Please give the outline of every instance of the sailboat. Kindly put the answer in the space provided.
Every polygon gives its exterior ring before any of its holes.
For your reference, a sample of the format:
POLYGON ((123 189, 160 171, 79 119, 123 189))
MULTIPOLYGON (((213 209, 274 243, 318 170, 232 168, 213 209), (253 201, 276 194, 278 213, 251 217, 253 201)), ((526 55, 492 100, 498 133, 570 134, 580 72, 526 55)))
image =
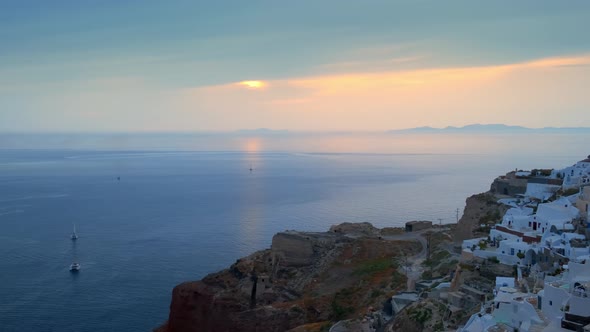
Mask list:
POLYGON ((78 239, 78 236, 76 232, 75 224, 73 224, 73 231, 71 235, 71 240, 75 240, 74 241, 78 239))
MULTIPOLYGON (((72 248, 74 256, 74 261, 70 266, 70 272, 77 272, 80 270, 81 266, 77 261, 76 263, 76 246, 75 242, 74 242, 72 246, 72 248)), ((76 241, 78 238, 78 234, 77 236, 75 224, 73 224, 73 231, 71 235, 71 240, 74 241, 76 241)))
POLYGON ((73 262, 70 266, 70 271, 73 272, 78 272, 80 270, 81 266, 79 263, 75 262, 73 262))

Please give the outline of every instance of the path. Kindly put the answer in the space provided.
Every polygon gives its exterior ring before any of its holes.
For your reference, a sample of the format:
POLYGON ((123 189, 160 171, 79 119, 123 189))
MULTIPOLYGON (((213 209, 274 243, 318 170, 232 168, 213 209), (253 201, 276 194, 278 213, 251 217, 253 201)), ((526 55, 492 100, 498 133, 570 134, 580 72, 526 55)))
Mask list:
POLYGON ((427 240, 423 235, 429 232, 439 232, 445 229, 428 229, 414 232, 408 232, 396 235, 385 236, 381 237, 386 240, 399 241, 417 241, 421 244, 422 248, 420 252, 406 259, 412 264, 408 266, 400 266, 400 271, 408 276, 407 287, 408 291, 414 288, 416 282, 421 279, 422 274, 424 271, 422 264, 426 258, 427 254, 427 240))

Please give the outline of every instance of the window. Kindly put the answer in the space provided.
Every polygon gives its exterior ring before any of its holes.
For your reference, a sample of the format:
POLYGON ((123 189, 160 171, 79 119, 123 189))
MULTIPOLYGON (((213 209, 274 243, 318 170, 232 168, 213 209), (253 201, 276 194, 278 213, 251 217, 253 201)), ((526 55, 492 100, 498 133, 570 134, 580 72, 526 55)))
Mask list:
POLYGON ((552 301, 549 301, 549 305, 552 306, 552 301))
POLYGON ((510 255, 514 255, 515 254, 515 250, 516 249, 512 248, 510 250, 510 255))
POLYGON ((532 222, 529 221, 528 224, 529 228, 530 227, 532 226, 532 222))

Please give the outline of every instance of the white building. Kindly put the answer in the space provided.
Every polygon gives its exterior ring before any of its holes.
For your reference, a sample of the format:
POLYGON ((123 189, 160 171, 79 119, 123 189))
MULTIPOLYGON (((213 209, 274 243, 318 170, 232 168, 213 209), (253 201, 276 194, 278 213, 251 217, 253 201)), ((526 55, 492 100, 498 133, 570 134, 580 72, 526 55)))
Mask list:
POLYGON ((532 226, 531 222, 534 218, 533 213, 534 213, 532 208, 524 207, 519 208, 512 208, 507 211, 503 217, 501 225, 518 231, 524 232, 532 230, 532 226))
POLYGON ((528 183, 526 191, 524 195, 527 197, 530 197, 538 199, 542 201, 546 201, 556 193, 560 188, 561 190, 561 185, 548 184, 536 183, 528 183))
POLYGON ((572 220, 580 216, 579 210, 571 203, 569 199, 563 197, 555 201, 548 203, 539 204, 533 221, 537 223, 537 229, 541 228, 541 233, 545 233, 553 227, 558 231, 561 230, 573 230, 572 220))
POLYGON ((572 166, 563 169, 556 172, 562 174, 564 180, 563 185, 564 189, 575 188, 585 184, 590 184, 590 156, 587 158, 578 162, 572 166))
POLYGON ((562 274, 560 279, 547 278, 545 282, 545 286, 543 291, 538 294, 542 301, 542 313, 549 319, 555 321, 566 321, 574 324, 582 317, 586 319, 590 319, 590 264, 582 264, 569 261, 568 270, 562 274))
POLYGON ((483 332, 488 331, 499 324, 506 325, 518 331, 532 331, 537 327, 541 327, 545 325, 544 321, 537 313, 535 307, 537 299, 532 294, 528 294, 517 292, 514 288, 506 287, 501 287, 491 304, 491 314, 485 314, 481 313, 473 315, 462 329, 457 330, 463 332, 483 332))
POLYGON ((498 292, 501 287, 507 287, 514 288, 515 284, 515 278, 513 277, 496 277, 495 288, 496 292, 498 292))

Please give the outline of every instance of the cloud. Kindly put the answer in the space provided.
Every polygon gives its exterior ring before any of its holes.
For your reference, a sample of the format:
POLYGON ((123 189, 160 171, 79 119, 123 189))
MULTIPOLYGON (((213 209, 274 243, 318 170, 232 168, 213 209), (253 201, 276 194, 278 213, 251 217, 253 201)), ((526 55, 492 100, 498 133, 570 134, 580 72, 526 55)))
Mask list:
POLYGON ((561 67, 582 66, 586 66, 590 65, 590 55, 580 55, 582 56, 564 57, 558 57, 541 59, 528 62, 524 64, 525 67, 536 68, 556 68, 561 67))
POLYGON ((256 80, 246 80, 248 81, 243 81, 236 83, 239 86, 245 87, 249 89, 263 89, 267 87, 268 85, 268 83, 264 81, 256 80))
POLYGON ((484 66, 390 70, 379 72, 346 72, 269 80, 263 80, 265 89, 244 89, 244 82, 239 82, 186 90, 186 106, 217 127, 239 128, 260 127, 319 130, 376 129, 400 128, 424 125, 458 125, 473 122, 507 122, 541 126, 558 124, 561 119, 556 114, 565 107, 577 109, 589 102, 589 98, 581 87, 590 84, 589 71, 571 70, 571 66, 585 66, 590 64, 590 55, 580 55, 538 59, 517 63, 484 66), (547 112, 541 118, 538 112, 547 112))
POLYGON ((540 127, 545 126, 590 125, 590 116, 586 110, 590 100, 586 88, 590 83, 590 55, 580 55, 538 59, 519 63, 485 66, 411 69, 393 69, 377 72, 342 71, 338 73, 271 79, 260 77, 254 80, 231 82, 225 84, 179 89, 166 89, 156 83, 136 77, 113 77, 89 81, 73 86, 62 83, 52 89, 62 93, 39 93, 37 97, 25 101, 17 97, 0 99, 0 105, 13 114, 19 109, 39 110, 36 117, 12 115, 17 118, 27 118, 21 122, 28 128, 94 130, 229 130, 264 127, 298 130, 381 130, 429 125, 434 126, 459 125, 473 123, 509 123, 540 127))
POLYGON ((519 63, 502 65, 467 67, 440 68, 428 69, 397 70, 374 73, 348 73, 288 79, 287 83, 300 87, 310 88, 316 91, 316 95, 329 95, 347 93, 358 93, 369 90, 400 89, 424 86, 432 86, 452 84, 459 87, 463 84, 474 84, 498 78, 509 73, 519 70, 546 68, 554 68, 586 65, 590 65, 590 54, 581 56, 548 58, 519 63))

